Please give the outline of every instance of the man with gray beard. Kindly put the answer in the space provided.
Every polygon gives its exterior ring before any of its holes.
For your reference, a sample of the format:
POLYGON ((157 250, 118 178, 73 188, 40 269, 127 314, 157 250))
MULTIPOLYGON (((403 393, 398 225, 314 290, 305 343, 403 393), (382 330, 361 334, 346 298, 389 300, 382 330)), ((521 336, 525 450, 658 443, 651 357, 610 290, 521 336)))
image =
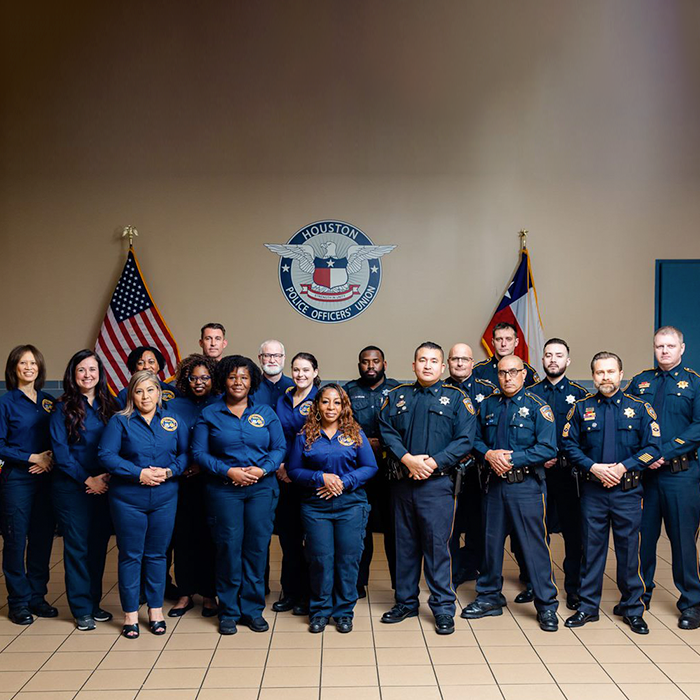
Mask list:
POLYGON ((260 347, 258 357, 259 362, 263 375, 261 384, 252 397, 253 403, 257 405, 265 404, 275 410, 278 400, 286 391, 290 387, 294 386, 292 379, 283 374, 285 359, 285 349, 282 343, 277 340, 271 339, 263 342, 260 347))

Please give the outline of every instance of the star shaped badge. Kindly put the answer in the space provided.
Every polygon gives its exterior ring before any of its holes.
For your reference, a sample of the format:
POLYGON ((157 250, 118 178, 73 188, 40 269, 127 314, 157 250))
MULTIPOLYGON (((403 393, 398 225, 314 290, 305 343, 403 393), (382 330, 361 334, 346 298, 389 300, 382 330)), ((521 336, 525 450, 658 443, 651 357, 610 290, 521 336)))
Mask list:
POLYGON ((382 390, 382 394, 385 398, 387 396, 390 390, 391 389, 386 388, 382 390))
POLYGON ((450 402, 450 398, 445 396, 444 396, 439 399, 439 400, 442 405, 448 405, 450 402))
POLYGON ((566 396, 566 402, 569 404, 574 404, 576 400, 574 395, 570 394, 566 396))
POLYGON ((634 409, 630 407, 629 407, 625 409, 624 410, 624 414, 626 418, 634 418, 636 414, 635 413, 634 409))
POLYGON ((518 412, 519 416, 523 417, 527 417, 528 416, 530 412, 528 408, 524 406, 520 408, 518 412))
POLYGON ((677 383, 678 388, 683 389, 684 389, 688 388, 689 384, 687 381, 683 380, 677 383))
POLYGON ((481 393, 480 393, 476 395, 475 398, 478 403, 480 403, 484 400, 485 396, 481 393))

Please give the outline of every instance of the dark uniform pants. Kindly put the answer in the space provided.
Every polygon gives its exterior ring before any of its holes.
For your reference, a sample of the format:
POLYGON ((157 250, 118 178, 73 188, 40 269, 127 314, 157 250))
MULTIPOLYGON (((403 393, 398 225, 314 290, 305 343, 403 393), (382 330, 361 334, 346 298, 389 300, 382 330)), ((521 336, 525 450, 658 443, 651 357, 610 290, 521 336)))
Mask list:
POLYGON ((453 578, 461 578, 467 575, 472 576, 481 569, 483 557, 482 497, 477 467, 473 466, 466 471, 463 489, 458 499, 454 530, 450 546, 452 558, 452 566, 453 578), (464 546, 461 546, 461 536, 463 532, 465 536, 464 546))
POLYGON ((588 614, 597 614, 599 610, 607 555, 610 526, 612 528, 617 567, 617 585, 621 595, 620 606, 623 614, 629 616, 641 616, 645 610, 642 601, 644 586, 640 573, 639 546, 643 491, 641 486, 624 493, 619 486, 609 489, 592 482, 583 482, 581 505, 583 550, 582 579, 580 591, 581 604, 579 610, 588 614))
POLYGON ((357 577, 370 507, 363 488, 328 500, 321 499, 314 495, 307 496, 302 503, 302 519, 306 535, 305 549, 309 567, 311 589, 310 606, 310 617, 352 617, 357 598, 357 577))
POLYGON ((51 501, 51 474, 31 474, 27 471, 6 465, 0 476, 0 521, 4 543, 2 567, 8 592, 8 603, 10 611, 40 603, 47 593, 47 585, 49 578, 49 564, 55 527, 55 523, 51 501))
POLYGON ((119 590, 122 608, 126 613, 138 610, 142 566, 144 579, 144 592, 148 608, 162 608, 166 576, 166 552, 172 537, 177 503, 178 485, 176 481, 167 481, 159 486, 150 487, 133 484, 117 484, 109 489, 109 503, 119 551, 118 564, 119 590))
POLYGON ((306 600, 309 595, 309 576, 308 567, 304 552, 304 532, 301 517, 301 505, 303 490, 296 484, 279 482, 279 498, 275 518, 275 531, 278 535, 282 552, 281 577, 281 583, 283 594, 297 600, 306 600))
POLYGON ((210 478, 206 486, 208 513, 208 521, 216 547, 216 592, 219 599, 219 618, 238 621, 242 616, 253 619, 261 616, 265 606, 265 588, 264 579, 268 550, 272 533, 275 509, 280 493, 274 473, 251 486, 241 487, 210 478))
POLYGON ((505 540, 510 531, 515 533, 522 547, 522 556, 530 576, 535 598, 535 606, 538 611, 556 610, 558 606, 557 597, 558 592, 554 580, 553 569, 546 528, 546 486, 530 475, 520 483, 508 484, 506 480, 492 474, 489 483, 489 488, 483 499, 483 514, 485 526, 484 549, 484 567, 476 583, 477 599, 496 605, 505 605, 505 599, 502 593, 502 576, 505 540))
POLYGON ((102 583, 109 540, 113 530, 108 501, 108 494, 100 495, 90 495, 85 492, 86 487, 67 476, 58 473, 54 475, 53 490, 53 503, 57 519, 63 532, 65 581, 67 598, 73 617, 80 617, 93 614, 99 607, 102 596, 102 583))
POLYGON ((215 561, 216 551, 211 532, 207 524, 205 498, 205 475, 201 474, 196 476, 181 479, 172 545, 174 557, 174 565, 175 581, 179 596, 190 596, 198 594, 211 599, 215 596, 215 561))
POLYGON ((696 543, 700 518, 700 467, 696 461, 690 463, 688 470, 674 474, 665 467, 655 471, 647 470, 644 475, 644 507, 642 516, 640 557, 644 582, 646 587, 645 602, 650 602, 654 585, 653 580, 656 567, 656 549, 663 519, 671 547, 673 580, 681 595, 676 605, 680 611, 700 604, 700 581, 696 543))
POLYGON ((451 563, 449 547, 456 508, 452 480, 445 475, 421 481, 405 478, 392 483, 392 502, 394 510, 396 534, 396 602, 416 610, 419 605, 419 581, 423 561, 425 578, 431 593, 428 603, 434 615, 446 614, 454 617, 456 596, 451 583, 451 563))

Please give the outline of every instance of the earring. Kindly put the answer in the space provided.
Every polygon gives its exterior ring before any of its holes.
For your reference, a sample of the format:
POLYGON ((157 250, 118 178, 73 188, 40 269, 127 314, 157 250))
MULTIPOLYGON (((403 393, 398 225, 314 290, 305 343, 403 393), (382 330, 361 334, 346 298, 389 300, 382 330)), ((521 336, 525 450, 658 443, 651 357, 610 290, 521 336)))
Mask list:
POLYGON ((316 420, 319 422, 321 421, 321 415, 319 411, 317 411, 315 415, 316 420))

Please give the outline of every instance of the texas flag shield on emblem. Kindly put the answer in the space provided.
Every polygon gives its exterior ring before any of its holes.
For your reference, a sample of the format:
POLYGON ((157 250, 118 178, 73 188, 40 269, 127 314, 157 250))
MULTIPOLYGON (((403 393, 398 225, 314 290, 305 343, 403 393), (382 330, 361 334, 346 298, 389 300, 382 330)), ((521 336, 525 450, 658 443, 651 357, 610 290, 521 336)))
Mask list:
POLYGON ((314 259, 315 269, 313 275, 313 282, 321 287, 332 288, 342 286, 348 283, 347 264, 347 258, 317 258, 314 259))

